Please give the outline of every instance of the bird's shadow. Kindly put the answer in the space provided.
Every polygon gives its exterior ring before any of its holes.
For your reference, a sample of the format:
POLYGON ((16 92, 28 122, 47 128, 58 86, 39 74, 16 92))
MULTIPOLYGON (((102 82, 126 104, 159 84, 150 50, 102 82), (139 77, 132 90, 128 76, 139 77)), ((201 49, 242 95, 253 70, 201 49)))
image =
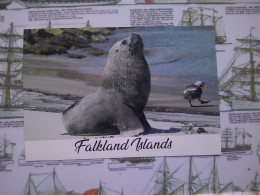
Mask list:
POLYGON ((194 105, 191 107, 215 107, 217 105, 194 105))
POLYGON ((145 135, 152 134, 167 133, 175 133, 180 132, 180 129, 176 128, 171 128, 167 130, 158 129, 154 128, 150 128, 152 129, 147 130, 142 134, 145 135))

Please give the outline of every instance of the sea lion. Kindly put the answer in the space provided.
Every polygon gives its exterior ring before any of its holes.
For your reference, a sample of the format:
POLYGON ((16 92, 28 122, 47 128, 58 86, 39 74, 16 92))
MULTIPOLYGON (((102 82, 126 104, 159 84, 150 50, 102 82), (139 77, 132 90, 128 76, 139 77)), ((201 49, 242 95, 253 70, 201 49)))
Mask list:
POLYGON ((144 115, 144 110, 149 97, 151 86, 150 72, 149 67, 143 53, 143 42, 141 36, 134 33, 127 38, 120 41, 113 45, 109 51, 108 57, 101 83, 101 85, 96 92, 83 98, 78 102, 71 106, 63 112, 62 117, 64 125, 69 134, 76 135, 92 135, 119 134, 130 136, 138 135, 151 128, 144 115))

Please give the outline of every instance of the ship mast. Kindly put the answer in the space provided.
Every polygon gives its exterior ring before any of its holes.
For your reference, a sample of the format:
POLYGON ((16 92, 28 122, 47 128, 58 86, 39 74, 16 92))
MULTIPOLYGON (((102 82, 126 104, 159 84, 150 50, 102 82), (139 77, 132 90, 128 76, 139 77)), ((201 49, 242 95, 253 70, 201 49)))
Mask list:
POLYGON ((7 69, 6 73, 7 72, 5 80, 6 91, 5 95, 5 99, 4 106, 7 108, 10 104, 10 82, 11 84, 10 80, 11 64, 11 57, 12 43, 13 39, 12 41, 13 27, 13 23, 11 23, 10 31, 9 35, 9 39, 7 55, 7 69))
POLYGON ((212 175, 212 180, 213 178, 212 183, 212 193, 215 194, 217 193, 218 189, 218 181, 219 183, 218 179, 218 175, 216 163, 216 156, 214 156, 213 164, 212 175))
POLYGON ((100 187, 99 185, 98 195, 102 195, 102 189, 103 191, 101 182, 100 180, 100 187))
POLYGON ((163 195, 167 195, 167 179, 166 181, 167 174, 166 165, 167 167, 166 158, 167 157, 164 157, 164 161, 163 172, 163 187, 162 191, 163 195))
POLYGON ((55 167, 53 171, 53 176, 54 188, 54 192, 56 195, 57 190, 55 178, 56 173, 55 172, 55 167))
POLYGON ((192 195, 193 193, 192 186, 193 182, 192 169, 192 158, 190 155, 189 168, 189 183, 187 184, 189 184, 188 188, 189 192, 189 195, 192 195))
POLYGON ((202 11, 203 11, 202 7, 199 7, 200 11, 200 16, 201 26, 204 26, 204 23, 202 11))
POLYGON ((241 134, 239 133, 237 128, 234 129, 236 129, 235 138, 235 142, 234 147, 238 146, 237 145, 237 142, 238 136, 241 134))
POLYGON ((243 131, 243 135, 242 133, 243 141, 243 146, 245 146, 245 138, 246 136, 244 128, 243 131))
POLYGON ((229 147, 229 143, 232 143, 232 139, 231 141, 232 137, 231 129, 230 128, 226 128, 222 134, 221 138, 222 136, 222 142, 226 143, 225 144, 225 149, 228 149, 229 147))
POLYGON ((6 157, 6 150, 7 146, 6 139, 6 133, 4 139, 4 144, 3 157, 6 157))
POLYGON ((192 12, 189 8, 188 11, 189 17, 188 21, 187 26, 192 26, 192 19, 191 12, 192 12))
POLYGON ((254 28, 250 28, 249 44, 250 60, 251 77, 250 78, 250 100, 255 102, 257 101, 257 97, 255 87, 255 75, 254 58, 252 48, 252 29, 254 28))

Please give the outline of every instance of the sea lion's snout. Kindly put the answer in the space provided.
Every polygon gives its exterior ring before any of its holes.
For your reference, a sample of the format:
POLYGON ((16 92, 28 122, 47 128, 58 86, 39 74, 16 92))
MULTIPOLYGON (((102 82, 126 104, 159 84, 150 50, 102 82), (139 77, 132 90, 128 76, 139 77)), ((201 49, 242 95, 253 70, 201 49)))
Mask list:
POLYGON ((142 44, 142 40, 141 36, 135 33, 134 32, 131 36, 131 42, 133 45, 137 45, 142 44))
POLYGON ((143 44, 141 36, 135 33, 133 33, 130 38, 131 42, 130 47, 131 45, 131 54, 141 52, 143 49, 143 44))

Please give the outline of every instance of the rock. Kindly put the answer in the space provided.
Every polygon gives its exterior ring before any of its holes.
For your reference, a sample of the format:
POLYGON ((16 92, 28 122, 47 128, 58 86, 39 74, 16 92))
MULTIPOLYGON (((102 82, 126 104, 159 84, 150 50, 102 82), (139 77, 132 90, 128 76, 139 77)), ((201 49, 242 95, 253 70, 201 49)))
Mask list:
POLYGON ((101 43, 106 41, 107 40, 105 36, 104 38, 104 36, 99 34, 100 35, 93 35, 91 36, 91 40, 92 42, 101 43))
POLYGON ((83 38, 79 38, 75 37, 77 38, 69 39, 68 41, 71 45, 75 45, 74 46, 82 48, 83 46, 83 48, 86 47, 90 47, 89 43, 90 43, 87 39, 83 38))
POLYGON ((89 34, 93 35, 97 35, 99 34, 105 36, 110 35, 111 32, 112 31, 106 28, 85 28, 83 29, 82 29, 84 33, 85 34, 89 35, 89 34))
POLYGON ((39 29, 37 33, 36 32, 36 36, 40 37, 41 38, 50 38, 56 36, 54 34, 47 32, 43 29, 39 29))
POLYGON ((56 46, 50 45, 46 43, 45 44, 28 46, 25 47, 24 50, 25 53, 31 53, 39 55, 40 54, 48 55, 49 54, 57 54, 66 53, 66 49, 65 48, 56 46))
POLYGON ((56 37, 52 37, 50 41, 53 45, 54 44, 60 45, 67 48, 68 49, 72 47, 73 45, 76 49, 77 47, 80 48, 89 47, 89 42, 86 38, 82 38, 74 37, 70 35, 66 34, 62 34, 58 35, 56 37))
POLYGON ((87 50, 86 51, 90 52, 91 55, 97 56, 106 54, 106 52, 101 50, 90 47, 85 49, 87 50))
POLYGON ((86 56, 80 54, 70 53, 68 54, 70 58, 80 58, 78 59, 86 57, 86 56))
POLYGON ((25 29, 24 37, 24 41, 25 41, 29 44, 35 44, 36 42, 34 38, 34 35, 31 29, 27 29, 26 31, 25 29))
POLYGON ((50 40, 51 43, 56 45, 60 45, 66 48, 70 48, 71 46, 67 39, 68 39, 68 37, 63 35, 57 35, 56 37, 52 37, 50 40))
POLYGON ((102 51, 96 50, 97 51, 93 51, 89 54, 96 56, 103 55, 103 52, 102 51))

